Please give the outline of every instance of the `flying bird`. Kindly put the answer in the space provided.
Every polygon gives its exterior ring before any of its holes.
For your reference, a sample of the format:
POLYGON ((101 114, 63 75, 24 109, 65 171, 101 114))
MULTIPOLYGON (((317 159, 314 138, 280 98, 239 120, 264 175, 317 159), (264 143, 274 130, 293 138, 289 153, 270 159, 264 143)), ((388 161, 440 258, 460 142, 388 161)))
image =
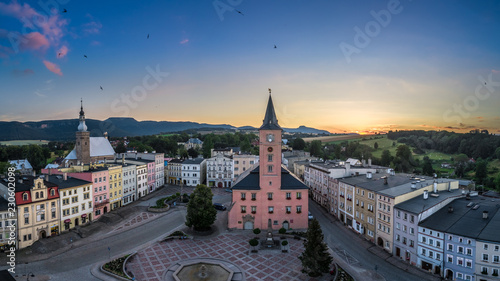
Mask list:
POLYGON ((274 48, 277 48, 276 44, 275 46, 274 44, 274 48))
POLYGON ((68 11, 65 9, 64 8, 62 12, 65 13, 68 11))
POLYGON ((104 87, 100 86, 100 89, 103 90, 103 88, 104 87))
POLYGON ((149 33, 147 36, 147 39, 149 39, 149 33))
POLYGON ((235 10, 236 12, 242 15, 244 15, 241 11, 237 10, 235 10))
POLYGON ((85 56, 84 54, 84 58, 87 58, 86 54, 85 56))
POLYGON ((59 58, 62 54, 63 53, 58 53, 59 58))

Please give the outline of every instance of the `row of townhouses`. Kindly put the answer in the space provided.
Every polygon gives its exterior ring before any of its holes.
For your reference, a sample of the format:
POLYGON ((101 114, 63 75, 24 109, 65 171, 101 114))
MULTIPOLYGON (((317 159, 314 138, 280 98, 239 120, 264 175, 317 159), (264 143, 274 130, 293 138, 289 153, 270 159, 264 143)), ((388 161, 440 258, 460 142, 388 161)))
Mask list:
POLYGON ((303 176, 312 198, 334 216, 359 235, 381 247, 393 255, 413 265, 449 280, 499 280, 500 257, 500 198, 493 199, 480 196, 461 187, 459 180, 399 174, 390 169, 350 159, 343 163, 334 161, 329 163, 309 161, 295 163, 294 170, 299 173, 303 171, 303 176))

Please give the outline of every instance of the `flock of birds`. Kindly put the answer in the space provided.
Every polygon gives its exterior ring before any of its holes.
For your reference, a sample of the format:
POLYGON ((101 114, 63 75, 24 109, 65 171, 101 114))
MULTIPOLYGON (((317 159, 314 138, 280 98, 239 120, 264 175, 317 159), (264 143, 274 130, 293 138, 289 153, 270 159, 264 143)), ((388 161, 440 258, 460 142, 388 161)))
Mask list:
MULTIPOLYGON (((237 10, 235 10, 235 11, 243 16, 245 15, 241 12, 242 11, 237 10)), ((63 9, 62 12, 62 13, 66 13, 68 12, 67 9, 63 9)), ((87 55, 84 54, 83 57, 86 59, 88 59, 87 55)), ((149 39, 150 35, 151 34, 147 34, 147 39, 149 39)), ((59 58, 62 54, 63 53, 58 53, 59 58)), ((103 89, 103 88, 101 85, 100 88, 101 92, 103 89)), ((274 49, 278 48, 276 47, 278 46, 274 45, 274 49)), ((269 92, 271 92, 271 89, 269 89, 269 92)))

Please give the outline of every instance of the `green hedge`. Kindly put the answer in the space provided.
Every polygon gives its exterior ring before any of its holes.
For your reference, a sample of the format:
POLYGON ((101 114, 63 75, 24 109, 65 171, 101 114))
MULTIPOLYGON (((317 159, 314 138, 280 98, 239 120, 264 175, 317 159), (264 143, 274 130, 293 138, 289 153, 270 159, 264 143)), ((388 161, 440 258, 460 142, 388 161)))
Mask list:
POLYGON ((128 278, 124 272, 123 271, 123 264, 126 259, 129 255, 126 255, 126 256, 113 260, 105 264, 104 264, 103 268, 108 271, 125 278, 128 278))

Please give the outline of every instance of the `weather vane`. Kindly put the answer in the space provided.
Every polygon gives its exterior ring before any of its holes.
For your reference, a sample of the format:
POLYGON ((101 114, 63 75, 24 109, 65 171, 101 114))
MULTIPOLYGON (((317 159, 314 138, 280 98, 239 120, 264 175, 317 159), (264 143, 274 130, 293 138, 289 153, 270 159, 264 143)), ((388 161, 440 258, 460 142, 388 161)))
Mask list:
POLYGON ((271 93, 271 88, 268 88, 269 92, 270 95, 271 93))

